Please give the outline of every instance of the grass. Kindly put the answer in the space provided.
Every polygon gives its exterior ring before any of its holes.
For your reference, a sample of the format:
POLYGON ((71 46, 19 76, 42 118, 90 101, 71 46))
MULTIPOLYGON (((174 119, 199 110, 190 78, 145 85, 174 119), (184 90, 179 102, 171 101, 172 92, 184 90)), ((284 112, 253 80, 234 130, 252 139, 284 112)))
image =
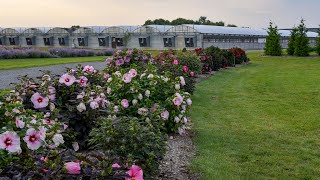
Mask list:
POLYGON ((33 67, 44 66, 62 64, 74 63, 87 62, 94 62, 103 61, 107 58, 104 56, 94 56, 92 57, 81 57, 61 58, 45 58, 25 59, 8 59, 0 60, 0 70, 4 70, 15 69, 33 67))
POLYGON ((6 90, 0 89, 0 96, 4 95, 5 94, 9 93, 10 90, 6 90))
POLYGON ((193 99, 193 107, 191 115, 196 133, 194 141, 197 147, 198 155, 192 163, 193 170, 201 173, 203 179, 318 179, 320 175, 320 97, 320 58, 272 57, 259 57, 260 52, 249 53, 252 61, 251 65, 219 72, 214 76, 198 84, 193 99))

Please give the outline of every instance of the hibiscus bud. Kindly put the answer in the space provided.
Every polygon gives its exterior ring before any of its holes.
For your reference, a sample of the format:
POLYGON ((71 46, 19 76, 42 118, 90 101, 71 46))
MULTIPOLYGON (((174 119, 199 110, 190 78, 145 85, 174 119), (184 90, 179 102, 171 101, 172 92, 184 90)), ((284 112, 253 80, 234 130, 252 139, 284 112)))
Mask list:
POLYGON ((86 107, 84 103, 81 102, 77 107, 77 110, 80 112, 86 111, 86 107))
POLYGON ((81 172, 80 162, 67 162, 69 163, 65 163, 65 169, 66 169, 68 174, 80 174, 81 172))
POLYGON ((138 102, 138 100, 134 99, 132 101, 133 106, 134 104, 135 106, 138 102))
POLYGON ((50 103, 49 106, 50 111, 54 111, 55 107, 56 106, 52 103, 50 103))

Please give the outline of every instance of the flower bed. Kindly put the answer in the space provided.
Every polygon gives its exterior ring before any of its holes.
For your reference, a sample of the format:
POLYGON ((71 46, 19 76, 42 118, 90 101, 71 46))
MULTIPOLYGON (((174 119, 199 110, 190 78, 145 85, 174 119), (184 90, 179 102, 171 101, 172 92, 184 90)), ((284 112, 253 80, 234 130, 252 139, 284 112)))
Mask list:
MULTIPOLYGON (((8 95, 0 96, 0 165, 0 176, 9 178, 18 177, 38 179, 51 178, 63 179, 68 178, 124 179, 138 179, 149 178, 157 171, 159 164, 165 153, 168 134, 175 133, 184 134, 189 125, 188 112, 192 104, 190 97, 194 90, 195 76, 199 73, 213 70, 215 66, 212 62, 212 53, 201 50, 183 52, 169 51, 160 52, 155 58, 149 53, 134 49, 119 50, 106 60, 106 68, 100 72, 88 65, 83 67, 79 65, 76 69, 68 69, 63 75, 53 75, 46 71, 37 81, 27 77, 20 77, 21 82, 8 95)), ((229 51, 219 50, 219 55, 223 58, 232 58, 235 53, 229 51)), ((229 66, 231 62, 222 60, 218 68, 229 66)))
POLYGON ((18 177, 39 179, 48 178, 56 178, 60 179, 85 177, 111 179, 140 179, 147 178, 157 170, 159 160, 163 158, 166 148, 165 144, 168 133, 178 132, 182 135, 188 127, 188 111, 192 103, 189 93, 182 88, 186 85, 185 77, 191 77, 189 68, 181 64, 175 64, 178 59, 171 60, 165 57, 166 61, 181 72, 163 71, 158 59, 154 59, 151 55, 137 50, 117 51, 113 57, 106 60, 106 69, 100 72, 89 66, 68 69, 65 74, 57 76, 46 72, 37 80, 26 77, 21 77, 21 83, 7 95, 0 97, 0 157, 0 176, 9 178, 18 177))
POLYGON ((14 59, 35 58, 49 58, 70 57, 79 57, 100 56, 110 56, 114 53, 113 49, 98 50, 84 49, 63 48, 54 48, 47 50, 49 51, 36 49, 28 48, 1 48, 0 46, 0 59, 14 59))

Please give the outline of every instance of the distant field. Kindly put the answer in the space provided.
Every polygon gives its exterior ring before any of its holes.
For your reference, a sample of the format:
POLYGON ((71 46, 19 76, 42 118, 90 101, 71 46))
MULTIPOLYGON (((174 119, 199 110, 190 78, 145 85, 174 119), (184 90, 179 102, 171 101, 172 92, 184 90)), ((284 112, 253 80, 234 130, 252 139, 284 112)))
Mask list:
POLYGON ((18 69, 21 68, 35 67, 52 65, 63 64, 75 63, 86 62, 95 62, 104 61, 106 58, 106 56, 94 56, 92 57, 81 57, 61 58, 46 58, 26 59, 8 59, 0 60, 0 70, 18 69))

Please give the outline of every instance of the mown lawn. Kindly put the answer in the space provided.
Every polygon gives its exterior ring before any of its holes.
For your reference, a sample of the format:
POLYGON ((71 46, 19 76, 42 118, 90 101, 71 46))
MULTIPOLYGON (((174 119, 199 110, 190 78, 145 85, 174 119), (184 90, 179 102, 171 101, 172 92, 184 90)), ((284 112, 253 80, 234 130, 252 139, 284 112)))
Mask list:
POLYGON ((197 85, 196 91, 193 97, 193 107, 191 115, 196 133, 194 141, 197 147, 198 155, 191 166, 193 170, 200 173, 204 179, 319 179, 320 173, 320 58, 260 57, 258 53, 249 53, 252 63, 251 65, 229 70, 224 70, 197 85))
POLYGON ((25 59, 6 59, 0 60, 0 70, 17 69, 22 68, 33 67, 44 66, 60 64, 76 63, 85 62, 93 62, 104 61, 106 58, 106 56, 94 56, 92 57, 80 57, 60 58, 45 58, 25 59))

